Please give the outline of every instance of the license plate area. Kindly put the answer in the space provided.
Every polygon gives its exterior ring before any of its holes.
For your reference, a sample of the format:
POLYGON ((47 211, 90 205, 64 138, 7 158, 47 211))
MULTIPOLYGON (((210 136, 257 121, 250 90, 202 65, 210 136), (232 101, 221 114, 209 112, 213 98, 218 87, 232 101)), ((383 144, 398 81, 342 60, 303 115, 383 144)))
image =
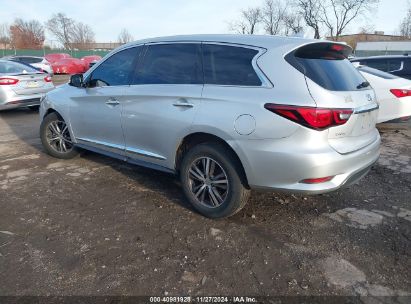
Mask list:
POLYGON ((41 84, 37 81, 28 81, 26 84, 26 88, 38 88, 40 85, 41 84))

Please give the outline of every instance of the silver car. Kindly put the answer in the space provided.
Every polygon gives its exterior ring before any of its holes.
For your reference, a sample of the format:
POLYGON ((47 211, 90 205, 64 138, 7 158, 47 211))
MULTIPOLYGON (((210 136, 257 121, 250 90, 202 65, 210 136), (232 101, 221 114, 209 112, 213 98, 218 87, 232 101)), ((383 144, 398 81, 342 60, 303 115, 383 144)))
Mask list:
POLYGON ((29 56, 19 56, 15 55, 17 56, 9 56, 1 58, 4 59, 11 60, 28 64, 38 69, 47 73, 51 76, 53 75, 53 70, 51 64, 45 57, 29 56))
POLYGON ((51 77, 47 74, 43 73, 28 65, 12 61, 4 60, 0 60, 0 110, 22 107, 29 107, 32 109, 38 108, 41 98, 48 92, 54 88, 51 77))
POLYGON ((335 190, 355 182, 367 173, 379 157, 380 136, 375 126, 378 106, 374 93, 365 80, 346 58, 351 51, 348 46, 332 42, 267 36, 227 35, 194 35, 149 39, 131 43, 114 50, 85 74, 72 76, 70 84, 64 85, 46 95, 41 104, 41 139, 46 151, 57 158, 72 158, 83 148, 136 164, 179 175, 187 199, 197 211, 206 216, 215 218, 233 215, 245 205, 251 189, 285 190, 289 192, 322 193, 335 190))

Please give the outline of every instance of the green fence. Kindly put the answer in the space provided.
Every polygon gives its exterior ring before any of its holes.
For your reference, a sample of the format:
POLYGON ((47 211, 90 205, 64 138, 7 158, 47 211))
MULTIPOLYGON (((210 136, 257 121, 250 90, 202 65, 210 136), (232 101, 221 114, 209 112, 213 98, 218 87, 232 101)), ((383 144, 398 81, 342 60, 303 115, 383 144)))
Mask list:
POLYGON ((26 49, 22 50, 13 50, 7 49, 9 50, 0 50, 0 57, 12 55, 16 55, 25 56, 23 55, 32 56, 38 56, 42 57, 46 55, 46 54, 57 53, 66 53, 71 55, 72 57, 77 58, 81 58, 85 56, 92 55, 98 55, 102 57, 104 57, 110 51, 106 51, 98 50, 99 51, 91 50, 74 50, 74 51, 62 49, 50 49, 30 50, 26 49))

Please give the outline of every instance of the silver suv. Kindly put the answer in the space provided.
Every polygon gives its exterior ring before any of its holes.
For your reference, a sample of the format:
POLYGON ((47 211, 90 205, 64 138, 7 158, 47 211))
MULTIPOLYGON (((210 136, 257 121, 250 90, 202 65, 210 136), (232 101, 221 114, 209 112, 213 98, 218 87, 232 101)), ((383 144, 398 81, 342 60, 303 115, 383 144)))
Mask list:
POLYGON ((366 174, 379 155, 380 136, 375 126, 378 106, 373 91, 365 80, 346 58, 352 50, 346 45, 324 41, 266 36, 224 35, 193 35, 148 39, 125 45, 113 51, 84 75, 73 75, 69 84, 61 86, 46 95, 41 104, 41 140, 47 152, 58 158, 71 158, 78 154, 78 148, 91 150, 135 164, 179 175, 185 195, 194 208, 205 216, 215 218, 233 215, 244 206, 252 189, 284 190, 291 192, 321 193, 335 190, 353 183, 366 174))

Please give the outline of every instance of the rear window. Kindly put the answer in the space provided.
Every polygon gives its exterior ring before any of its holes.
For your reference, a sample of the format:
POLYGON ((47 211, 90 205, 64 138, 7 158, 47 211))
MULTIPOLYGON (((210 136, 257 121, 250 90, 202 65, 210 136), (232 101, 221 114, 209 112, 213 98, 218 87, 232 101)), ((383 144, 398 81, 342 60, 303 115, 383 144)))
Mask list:
POLYGON ((14 75, 18 74, 35 73, 39 73, 39 71, 27 65, 16 62, 10 61, 0 61, 0 74, 14 75))
POLYGON ((395 79, 400 78, 392 74, 387 73, 376 69, 365 66, 362 66, 358 67, 358 70, 365 73, 370 74, 374 76, 379 77, 385 79, 395 79))
POLYGON ((42 62, 42 58, 30 57, 19 57, 19 61, 21 61, 21 62, 29 64, 38 63, 42 62))
POLYGON ((318 43, 304 46, 291 53, 286 56, 286 60, 306 76, 325 89, 333 91, 354 91, 368 88, 359 88, 359 85, 366 81, 364 78, 351 63, 347 58, 351 50, 349 47, 340 44, 318 43))
POLYGON ((208 44, 204 44, 203 47, 204 71, 204 79, 206 84, 242 86, 261 86, 262 82, 254 70, 252 63, 253 58, 258 54, 258 51, 250 48, 232 46, 208 44))

